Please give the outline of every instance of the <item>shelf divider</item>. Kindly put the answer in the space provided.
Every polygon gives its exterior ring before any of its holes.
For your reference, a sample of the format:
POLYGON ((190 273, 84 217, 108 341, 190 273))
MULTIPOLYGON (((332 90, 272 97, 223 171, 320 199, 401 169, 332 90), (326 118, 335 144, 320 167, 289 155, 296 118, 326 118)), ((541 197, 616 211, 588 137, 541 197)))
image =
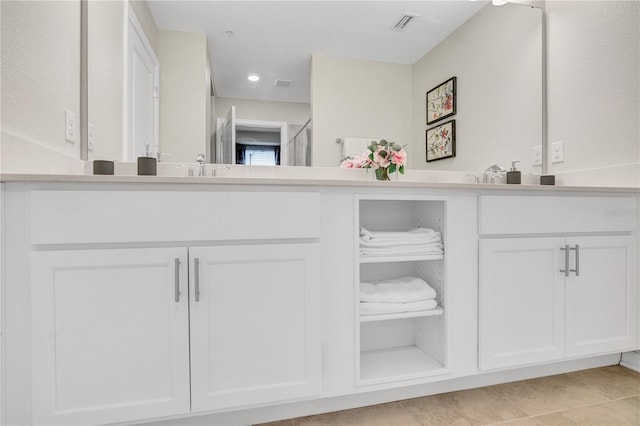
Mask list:
POLYGON ((401 262, 421 261, 438 260, 442 260, 444 257, 444 255, 420 255, 416 256, 360 256, 360 264, 369 263, 401 262))
POLYGON ((421 317, 438 316, 444 314, 444 309, 438 306, 438 307, 430 310, 422 311, 407 312, 394 314, 365 315, 360 315, 360 322, 368 322, 390 320, 398 319, 417 318, 421 317))

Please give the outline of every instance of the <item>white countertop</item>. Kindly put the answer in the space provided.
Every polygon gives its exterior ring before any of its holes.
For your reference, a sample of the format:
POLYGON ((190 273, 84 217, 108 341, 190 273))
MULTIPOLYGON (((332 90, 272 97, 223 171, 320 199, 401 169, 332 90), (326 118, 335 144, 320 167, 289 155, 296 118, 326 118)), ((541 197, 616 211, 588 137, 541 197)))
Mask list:
POLYGON ((45 174, 0 174, 0 182, 67 183, 120 183, 143 184, 186 184, 209 185, 267 185, 300 186, 355 187, 364 187, 455 189, 482 191, 520 191, 565 192, 569 191, 582 192, 615 192, 640 193, 640 188, 628 187, 582 186, 545 185, 522 184, 518 185, 496 184, 484 184, 457 182, 435 182, 404 179, 401 175, 398 180, 386 181, 376 181, 371 178, 366 180, 338 178, 332 179, 324 177, 318 178, 264 177, 232 177, 228 176, 210 177, 166 176, 108 175, 67 175, 45 174))

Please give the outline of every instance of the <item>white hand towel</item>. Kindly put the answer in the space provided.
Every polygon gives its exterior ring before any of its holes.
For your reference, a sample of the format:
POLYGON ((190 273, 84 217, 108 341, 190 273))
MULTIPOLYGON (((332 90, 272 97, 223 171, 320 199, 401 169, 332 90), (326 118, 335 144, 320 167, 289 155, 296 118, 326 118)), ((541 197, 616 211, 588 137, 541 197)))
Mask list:
POLYGON ((409 246, 431 244, 437 244, 442 243, 440 233, 437 232, 430 237, 422 239, 418 239, 414 238, 380 239, 366 240, 360 239, 360 247, 380 247, 403 246, 409 246))
POLYGON ((415 228, 405 232, 370 231, 362 227, 360 227, 360 236, 362 240, 383 239, 408 239, 412 238, 421 239, 430 237, 436 232, 432 229, 426 228, 415 228))
POLYGON ((360 282, 360 301, 365 302, 388 303, 404 303, 432 299, 436 299, 436 291, 425 281, 417 277, 402 277, 394 279, 371 282, 360 282))
POLYGON ((361 256, 410 256, 433 255, 443 255, 443 249, 441 245, 435 245, 431 246, 411 246, 399 247, 377 248, 378 247, 370 248, 361 248, 360 251, 361 256))
POLYGON ((434 309, 437 307, 437 303, 434 299, 428 300, 405 303, 374 303, 360 302, 360 315, 391 314, 408 312, 425 311, 434 309))

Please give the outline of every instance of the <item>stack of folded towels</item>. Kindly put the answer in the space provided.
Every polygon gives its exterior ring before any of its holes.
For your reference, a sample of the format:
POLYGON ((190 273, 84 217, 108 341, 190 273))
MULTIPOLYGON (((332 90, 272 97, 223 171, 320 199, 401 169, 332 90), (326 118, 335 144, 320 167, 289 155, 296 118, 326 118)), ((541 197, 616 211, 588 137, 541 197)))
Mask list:
POLYGON ((443 256, 443 245, 440 232, 427 228, 417 228, 404 232, 372 232, 360 226, 360 257, 392 256, 443 256))
POLYGON ((436 291, 426 282, 420 278, 407 276, 399 278, 387 280, 371 282, 360 282, 360 315, 367 315, 390 314, 409 312, 423 311, 437 308, 436 295, 436 291))

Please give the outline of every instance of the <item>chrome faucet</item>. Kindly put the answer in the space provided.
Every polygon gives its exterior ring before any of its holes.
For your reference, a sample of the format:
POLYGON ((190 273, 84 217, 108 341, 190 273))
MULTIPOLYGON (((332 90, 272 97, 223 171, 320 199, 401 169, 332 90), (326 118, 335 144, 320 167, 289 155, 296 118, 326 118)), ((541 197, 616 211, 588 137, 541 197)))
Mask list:
POLYGON ((507 172, 505 168, 496 164, 489 166, 485 171, 484 171, 482 176, 483 176, 482 182, 486 184, 487 183, 495 183, 495 178, 501 173, 507 172))
POLYGON ((199 171, 198 176, 206 176, 205 165, 206 158, 204 154, 199 154, 196 156, 196 160, 199 164, 199 171))

